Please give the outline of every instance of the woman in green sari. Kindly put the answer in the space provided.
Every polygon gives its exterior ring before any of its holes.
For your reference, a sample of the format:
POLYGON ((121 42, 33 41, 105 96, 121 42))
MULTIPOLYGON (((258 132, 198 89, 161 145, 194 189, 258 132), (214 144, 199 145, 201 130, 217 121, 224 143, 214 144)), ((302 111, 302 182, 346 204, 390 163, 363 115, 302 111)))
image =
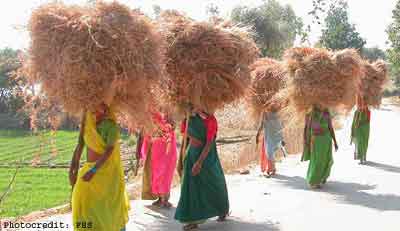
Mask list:
POLYGON ((304 145, 302 161, 310 161, 307 173, 307 181, 311 188, 315 189, 320 187, 325 184, 330 174, 331 168, 333 164, 332 149, 332 139, 334 142, 336 152, 338 148, 330 114, 327 109, 321 110, 322 107, 314 106, 311 112, 306 115, 306 119, 304 133, 304 145))
MULTIPOLYGON (((203 112, 195 112, 189 119, 187 131, 189 139, 189 145, 184 156, 183 171, 183 175, 180 199, 176 210, 175 219, 185 224, 183 230, 192 230, 197 228, 199 224, 204 223, 208 218, 219 217, 218 221, 224 221, 229 211, 229 204, 226 183, 224 173, 217 153, 216 144, 217 122, 214 116, 203 112)), ((183 123, 183 131, 187 130, 183 123)))
POLYGON ((360 164, 366 164, 366 155, 368 147, 370 128, 370 111, 368 107, 364 102, 361 97, 358 97, 357 109, 355 112, 352 125, 351 138, 351 145, 354 141, 355 146, 354 159, 360 160, 360 164))

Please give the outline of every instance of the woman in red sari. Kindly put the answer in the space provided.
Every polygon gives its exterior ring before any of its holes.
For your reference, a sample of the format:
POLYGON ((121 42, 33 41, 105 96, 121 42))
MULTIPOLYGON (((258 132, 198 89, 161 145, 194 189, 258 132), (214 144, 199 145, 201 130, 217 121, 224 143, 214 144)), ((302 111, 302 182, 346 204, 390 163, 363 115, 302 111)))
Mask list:
POLYGON ((145 200, 156 200, 153 205, 161 207, 169 208, 172 206, 169 202, 170 191, 177 160, 177 151, 176 140, 173 123, 167 119, 169 118, 165 113, 154 112, 152 118, 157 127, 155 131, 150 135, 145 136, 141 145, 141 154, 140 159, 145 162, 144 167, 143 183, 142 198, 145 200))

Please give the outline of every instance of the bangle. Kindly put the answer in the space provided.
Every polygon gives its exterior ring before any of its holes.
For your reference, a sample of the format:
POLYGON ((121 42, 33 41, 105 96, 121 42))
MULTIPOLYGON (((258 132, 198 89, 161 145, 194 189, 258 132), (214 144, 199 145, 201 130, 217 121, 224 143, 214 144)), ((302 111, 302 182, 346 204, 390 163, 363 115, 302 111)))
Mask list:
POLYGON ((92 167, 89 171, 93 173, 96 173, 97 171, 97 169, 95 165, 94 167, 92 167))

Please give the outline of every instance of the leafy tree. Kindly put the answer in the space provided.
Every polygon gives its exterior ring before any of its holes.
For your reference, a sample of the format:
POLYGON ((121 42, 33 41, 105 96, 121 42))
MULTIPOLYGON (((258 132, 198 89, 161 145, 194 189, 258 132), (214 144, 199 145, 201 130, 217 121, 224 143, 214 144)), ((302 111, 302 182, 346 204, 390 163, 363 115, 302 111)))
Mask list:
POLYGON ((218 6, 212 3, 211 3, 206 6, 206 14, 210 17, 218 17, 220 15, 220 11, 218 6))
MULTIPOLYGON (((331 0, 312 0, 313 8, 308 14, 312 16, 312 22, 313 24, 318 23, 316 24, 321 24, 321 22, 322 14, 326 12, 326 7, 328 3, 331 0)), ((310 28, 310 25, 309 26, 310 28)))
POLYGON ((337 49, 354 48, 361 50, 364 46, 366 42, 360 35, 356 30, 355 25, 349 22, 348 13, 348 3, 342 0, 338 0, 333 2, 332 2, 327 13, 327 15, 324 21, 324 28, 319 42, 321 46, 335 50, 337 49))
POLYGON ((153 5, 153 11, 155 16, 157 17, 161 14, 162 10, 162 8, 158 5, 153 5))
POLYGON ((377 47, 374 47, 370 48, 363 48, 361 51, 361 53, 362 57, 372 62, 378 60, 378 59, 382 59, 385 60, 386 58, 386 52, 381 49, 377 47))
POLYGON ((20 85, 17 79, 13 77, 13 73, 20 67, 20 63, 18 59, 18 55, 19 51, 8 48, 0 50, 0 113, 17 113, 20 108, 22 107, 23 103, 23 98, 19 95, 20 85))
POLYGON ((400 87, 400 1, 397 1, 395 8, 392 12, 392 22, 387 29, 386 33, 387 32, 390 45, 390 50, 389 48, 387 52, 388 54, 388 59, 391 65, 391 73, 393 77, 395 84, 400 87))
POLYGON ((254 38, 264 56, 268 56, 277 58, 280 57, 285 49, 293 46, 297 36, 303 36, 303 23, 300 17, 296 16, 294 10, 288 5, 283 6, 276 0, 265 0, 262 5, 252 8, 245 6, 239 6, 234 8, 231 14, 231 19, 235 22, 249 26, 254 29, 255 33, 254 38))

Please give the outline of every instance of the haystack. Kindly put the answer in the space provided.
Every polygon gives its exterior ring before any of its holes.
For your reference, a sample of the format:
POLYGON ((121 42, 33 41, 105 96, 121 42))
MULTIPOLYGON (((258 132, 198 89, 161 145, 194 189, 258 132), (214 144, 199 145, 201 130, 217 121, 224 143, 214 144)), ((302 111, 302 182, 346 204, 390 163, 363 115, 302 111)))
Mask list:
POLYGON ((253 63, 258 56, 259 52, 255 44, 245 29, 230 25, 226 23, 216 24, 208 22, 196 22, 185 16, 173 11, 169 11, 162 14, 160 18, 161 27, 165 29, 164 33, 168 44, 165 52, 166 56, 166 70, 167 74, 164 80, 167 98, 167 103, 184 111, 185 105, 191 105, 213 112, 226 104, 231 103, 243 96, 250 82, 250 72, 249 65, 253 63))
POLYGON ((279 94, 280 100, 289 100, 289 105, 287 110, 298 115, 302 115, 313 107, 313 105, 318 105, 323 108, 327 108, 341 112, 345 112, 351 109, 355 105, 361 74, 362 76, 362 62, 360 57, 356 51, 352 49, 346 49, 341 51, 333 52, 324 49, 308 48, 292 48, 285 52, 284 59, 286 63, 289 75, 287 84, 287 88, 283 89, 279 94))
POLYGON ((151 84, 159 78, 161 71, 161 40, 159 35, 150 20, 138 11, 133 11, 129 8, 116 2, 108 3, 98 1, 95 5, 90 7, 71 5, 65 5, 59 2, 46 4, 33 11, 29 24, 29 30, 31 38, 31 45, 29 51, 29 59, 25 64, 29 80, 34 83, 40 85, 43 92, 49 100, 59 103, 65 111, 74 114, 80 113, 84 110, 92 110, 98 105, 104 102, 118 107, 120 111, 137 120, 144 119, 147 103, 152 97, 149 91, 151 84))
POLYGON ((368 105, 376 108, 380 106, 385 83, 387 83, 388 79, 387 66, 383 60, 379 60, 373 63, 364 62, 364 74, 361 79, 360 93, 363 98, 365 103, 368 105))
POLYGON ((282 62, 277 61, 269 58, 259 58, 251 67, 251 85, 247 92, 247 96, 246 98, 247 104, 253 118, 257 120, 263 112, 275 112, 279 111, 285 104, 279 104, 271 100, 281 89, 285 88, 286 80, 286 70, 282 62))

